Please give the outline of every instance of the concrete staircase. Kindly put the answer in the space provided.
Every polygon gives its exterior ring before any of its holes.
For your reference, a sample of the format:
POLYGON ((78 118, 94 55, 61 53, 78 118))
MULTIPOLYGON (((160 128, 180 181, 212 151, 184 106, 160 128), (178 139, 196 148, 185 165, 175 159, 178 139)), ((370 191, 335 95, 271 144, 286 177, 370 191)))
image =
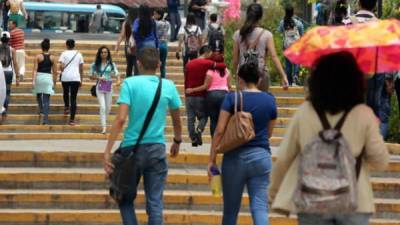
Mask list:
MULTIPOLYGON (((51 97, 51 105, 50 126, 39 125, 39 117, 35 98, 31 95, 31 72, 33 55, 39 52, 39 41, 31 41, 26 43, 28 55, 26 79, 19 87, 13 86, 10 110, 6 123, 0 126, 0 139, 8 142, 5 147, 0 140, 0 200, 0 225, 36 225, 87 224, 91 225, 116 224, 120 223, 119 212, 114 202, 108 197, 106 177, 102 168, 103 148, 87 149, 72 150, 67 147, 62 150, 33 146, 34 140, 64 139, 61 143, 65 143, 65 139, 79 139, 95 143, 105 140, 107 136, 100 133, 97 99, 90 96, 90 87, 95 83, 87 78, 89 73, 85 74, 85 82, 80 91, 78 101, 77 126, 67 126, 67 117, 63 115, 63 108, 60 84, 57 84, 56 95, 51 97), (19 149, 18 145, 12 145, 10 140, 20 140, 33 147, 19 149)), ((222 205, 221 198, 212 196, 208 186, 207 174, 205 169, 208 161, 207 144, 197 152, 185 145, 182 153, 175 159, 169 158, 170 167, 164 199, 165 203, 165 224, 220 224, 222 205)), ((392 154, 390 166, 386 171, 375 174, 371 180, 373 184, 377 213, 372 221, 373 225, 400 225, 400 172, 400 146, 396 144, 388 144, 392 154)), ((298 105, 304 101, 304 88, 292 88, 287 92, 278 87, 273 87, 272 92, 276 96, 279 108, 279 118, 271 142, 273 146, 279 146, 287 126, 298 105)), ((176 60, 173 53, 177 46, 171 46, 168 60, 167 77, 175 81, 181 94, 183 93, 183 78, 181 61, 176 60)), ((84 54, 86 72, 98 49, 104 43, 100 41, 88 42, 77 42, 77 48, 84 54)), ((140 189, 136 203, 138 219, 142 224, 146 222, 144 192, 140 189)), ((252 224, 251 216, 248 212, 248 198, 246 194, 243 198, 239 224, 252 224)), ((271 225, 292 225, 297 224, 294 217, 286 218, 271 213, 271 225)), ((112 55, 122 75, 124 71, 124 55, 112 55)), ((59 54, 64 48, 64 42, 52 42, 52 53, 59 54)), ((185 110, 182 106, 185 142, 189 142, 187 135, 185 110)), ((172 123, 168 118, 166 132, 170 141, 172 137, 172 123)), ((207 129, 204 140, 209 143, 211 138, 207 129)), ((112 115, 116 112, 117 105, 113 105, 112 115)), ((103 42, 112 48, 114 44, 103 42)), ((115 100, 119 90, 115 90, 115 100)), ((110 123, 115 116, 110 115, 110 123)))

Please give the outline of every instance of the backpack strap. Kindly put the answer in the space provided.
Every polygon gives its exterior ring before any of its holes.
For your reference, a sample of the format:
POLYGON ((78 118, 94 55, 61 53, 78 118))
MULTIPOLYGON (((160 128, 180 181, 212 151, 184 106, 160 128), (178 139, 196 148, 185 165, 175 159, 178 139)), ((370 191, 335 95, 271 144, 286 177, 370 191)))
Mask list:
POLYGON ((340 131, 345 121, 347 116, 350 111, 351 110, 346 110, 338 122, 335 126, 334 129, 340 131))
POLYGON ((262 35, 263 35, 264 31, 264 28, 259 34, 256 39, 252 44, 249 44, 246 40, 247 48, 248 49, 255 49, 259 42, 262 35))
POLYGON ((325 114, 326 113, 320 110, 315 109, 320 120, 322 124, 324 130, 328 130, 331 129, 331 125, 330 125, 328 120, 325 114))

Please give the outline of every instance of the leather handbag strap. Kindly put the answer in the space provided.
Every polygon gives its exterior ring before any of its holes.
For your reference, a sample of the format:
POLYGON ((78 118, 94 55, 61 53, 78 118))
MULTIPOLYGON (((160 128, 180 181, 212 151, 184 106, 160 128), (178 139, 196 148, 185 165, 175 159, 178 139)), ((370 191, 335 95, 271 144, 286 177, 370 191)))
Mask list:
POLYGON ((146 131, 148 127, 155 112, 157 106, 159 102, 161 95, 162 83, 162 79, 163 78, 159 77, 159 83, 151 106, 148 112, 147 113, 143 126, 136 143, 133 148, 133 152, 132 150, 131 155, 138 149, 140 143, 143 138, 146 131))

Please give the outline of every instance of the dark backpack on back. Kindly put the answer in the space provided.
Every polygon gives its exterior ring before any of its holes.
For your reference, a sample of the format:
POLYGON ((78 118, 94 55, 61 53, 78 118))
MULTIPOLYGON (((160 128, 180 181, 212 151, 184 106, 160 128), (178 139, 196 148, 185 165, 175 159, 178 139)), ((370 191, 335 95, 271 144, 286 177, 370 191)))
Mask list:
POLYGON ((212 24, 208 25, 208 43, 212 51, 217 52, 223 52, 224 50, 224 35, 221 26, 218 26, 218 29, 210 25, 212 24))
POLYGON ((0 56, 0 58, 3 68, 6 68, 10 66, 12 62, 11 52, 11 48, 8 46, 4 47, 1 47, 0 56))

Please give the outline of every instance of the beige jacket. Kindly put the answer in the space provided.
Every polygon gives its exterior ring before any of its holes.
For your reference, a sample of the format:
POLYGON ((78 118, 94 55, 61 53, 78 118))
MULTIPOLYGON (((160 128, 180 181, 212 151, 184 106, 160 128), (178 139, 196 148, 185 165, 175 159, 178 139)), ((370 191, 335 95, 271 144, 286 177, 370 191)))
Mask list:
MULTIPOLYGON (((322 125, 317 115, 310 102, 306 101, 295 114, 277 154, 277 159, 273 165, 271 177, 271 185, 269 191, 270 201, 273 201, 272 209, 277 212, 286 213, 297 213, 292 198, 298 179, 298 172, 299 154, 303 149, 320 130, 322 130, 322 125)), ((345 122, 341 130, 344 136, 348 141, 354 156, 357 157, 365 145, 365 156, 362 162, 362 166, 358 183, 358 212, 371 213, 375 211, 372 188, 370 180, 370 169, 384 170, 389 161, 389 154, 382 137, 379 132, 379 128, 377 120, 371 109, 365 105, 358 105, 349 113, 345 122)), ((335 115, 327 114, 330 125, 334 126, 343 114, 342 112, 335 115)))

